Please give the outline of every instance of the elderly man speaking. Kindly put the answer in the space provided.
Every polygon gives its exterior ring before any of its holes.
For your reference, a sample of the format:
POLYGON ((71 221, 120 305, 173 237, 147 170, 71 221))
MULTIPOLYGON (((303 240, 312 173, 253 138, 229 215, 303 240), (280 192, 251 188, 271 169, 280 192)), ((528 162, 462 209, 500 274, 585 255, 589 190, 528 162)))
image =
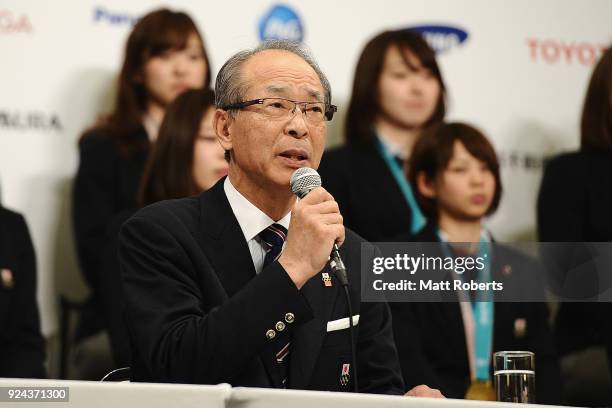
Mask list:
MULTIPOLYGON (((318 167, 325 145, 326 123, 334 114, 329 83, 312 57, 297 44, 279 41, 264 43, 255 49, 237 53, 223 65, 216 79, 217 110, 214 117, 214 128, 229 161, 229 174, 209 190, 196 197, 161 202, 141 210, 122 227, 119 250, 127 305, 126 313, 133 353, 132 376, 136 381, 214 384, 224 382, 239 386, 345 391, 353 391, 357 364, 359 392, 404 394, 396 351, 392 336, 390 314, 386 303, 360 303, 360 264, 362 239, 344 227, 337 203, 323 187, 315 188, 299 202, 289 188, 290 177, 299 167, 318 167), (327 264, 334 242, 341 246, 340 253, 348 269, 355 325, 356 362, 352 358, 349 330, 330 323, 348 317, 348 307, 340 284, 327 264)), ((420 385, 407 394, 418 396, 440 396, 439 392, 420 385)), ((374 248, 368 245, 362 250, 374 257, 374 248)))

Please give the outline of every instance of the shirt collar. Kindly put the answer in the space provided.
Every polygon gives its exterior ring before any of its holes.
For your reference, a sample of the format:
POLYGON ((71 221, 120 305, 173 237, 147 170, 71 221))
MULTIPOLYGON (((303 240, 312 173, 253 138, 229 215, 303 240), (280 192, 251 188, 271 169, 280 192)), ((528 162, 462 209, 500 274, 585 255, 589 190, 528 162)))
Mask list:
POLYGON ((292 212, 287 213, 281 220, 275 221, 268 216, 253 204, 235 188, 227 176, 224 183, 224 190, 230 205, 247 242, 255 238, 262 231, 271 225, 275 223, 279 224, 288 229, 292 212))
MULTIPOLYGON (((490 232, 483 226, 481 227, 480 238, 481 242, 491 243, 492 239, 490 232)), ((444 242, 450 242, 447 232, 446 234, 442 229, 438 228, 438 235, 441 241, 444 242)))
POLYGON ((393 141, 378 130, 376 130, 376 134, 378 139, 382 142, 386 149, 390 154, 392 156, 398 157, 404 160, 407 158, 405 150, 403 146, 393 141))
POLYGON ((147 134, 148 138, 150 142, 155 142, 159 133, 160 125, 151 115, 145 114, 142 118, 142 124, 147 134))

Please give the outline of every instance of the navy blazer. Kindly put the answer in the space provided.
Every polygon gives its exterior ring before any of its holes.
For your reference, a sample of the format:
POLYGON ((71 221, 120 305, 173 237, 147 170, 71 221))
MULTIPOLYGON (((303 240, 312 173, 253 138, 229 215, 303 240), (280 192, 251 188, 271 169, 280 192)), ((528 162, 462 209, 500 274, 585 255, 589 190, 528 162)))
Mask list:
MULTIPOLYGON (((281 265, 275 261, 256 275, 247 243, 225 195, 222 178, 213 188, 196 197, 159 202, 138 211, 121 229, 119 251, 126 303, 127 321, 132 347, 132 371, 135 381, 217 384, 225 381, 233 386, 280 387, 280 380, 270 349, 269 331, 277 331, 277 323, 282 321, 291 337, 288 388, 317 390, 352 391, 353 374, 348 385, 340 382, 343 364, 352 364, 348 329, 326 332, 327 322, 347 317, 348 310, 343 291, 334 276, 332 287, 325 287, 319 273, 298 290, 281 265)), ((391 317, 387 303, 360 303, 360 261, 362 250, 366 258, 374 256, 375 249, 364 241, 348 229, 341 252, 349 274, 353 313, 361 316, 356 328, 357 356, 360 392, 402 394, 404 390, 391 329, 391 317)), ((322 271, 333 275, 328 266, 322 271)))
MULTIPOLYGON (((97 128, 86 133, 79 142, 79 167, 74 181, 73 202, 73 219, 76 248, 82 273, 91 287, 95 290, 97 283, 97 274, 103 254, 102 249, 106 241, 107 227, 118 214, 124 211, 137 209, 137 193, 148 154, 147 149, 136 150, 125 155, 121 154, 109 129, 97 128)), ((133 138, 143 144, 149 140, 143 127, 133 138)))
POLYGON ((85 307, 81 312, 77 332, 75 336, 77 341, 111 326, 112 322, 107 305, 114 303, 115 296, 107 291, 108 257, 106 250, 108 241, 117 239, 110 234, 117 234, 118 228, 113 228, 113 221, 136 210, 139 185, 148 155, 148 137, 144 128, 129 136, 136 146, 124 154, 120 150, 110 129, 99 127, 85 133, 79 143, 79 167, 74 181, 72 213, 75 243, 81 272, 92 292, 85 307))

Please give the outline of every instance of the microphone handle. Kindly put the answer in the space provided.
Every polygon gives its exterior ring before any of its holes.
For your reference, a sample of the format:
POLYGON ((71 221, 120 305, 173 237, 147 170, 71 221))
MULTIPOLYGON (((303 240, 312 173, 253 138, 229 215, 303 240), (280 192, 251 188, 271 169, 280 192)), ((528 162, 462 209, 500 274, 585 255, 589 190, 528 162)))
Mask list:
POLYGON ((345 266, 340 256, 338 247, 336 243, 334 243, 330 256, 330 266, 336 275, 337 278, 340 282, 342 286, 348 286, 348 278, 345 266))

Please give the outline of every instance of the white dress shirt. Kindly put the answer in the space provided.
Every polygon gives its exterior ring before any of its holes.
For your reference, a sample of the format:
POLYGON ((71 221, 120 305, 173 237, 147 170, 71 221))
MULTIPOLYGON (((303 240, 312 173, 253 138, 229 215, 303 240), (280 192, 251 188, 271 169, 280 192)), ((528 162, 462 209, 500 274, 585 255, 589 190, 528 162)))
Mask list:
POLYGON ((277 223, 288 229, 292 212, 287 213, 282 219, 275 221, 268 216, 253 204, 236 189, 227 177, 224 182, 224 190, 232 210, 238 222, 243 233, 251 254, 256 273, 259 274, 263 268, 264 261, 267 250, 258 235, 261 232, 271 225, 277 223))
POLYGON ((383 144, 389 153, 393 157, 398 157, 405 161, 407 160, 407 153, 405 147, 402 145, 397 143, 379 131, 376 132, 378 138, 383 144))

